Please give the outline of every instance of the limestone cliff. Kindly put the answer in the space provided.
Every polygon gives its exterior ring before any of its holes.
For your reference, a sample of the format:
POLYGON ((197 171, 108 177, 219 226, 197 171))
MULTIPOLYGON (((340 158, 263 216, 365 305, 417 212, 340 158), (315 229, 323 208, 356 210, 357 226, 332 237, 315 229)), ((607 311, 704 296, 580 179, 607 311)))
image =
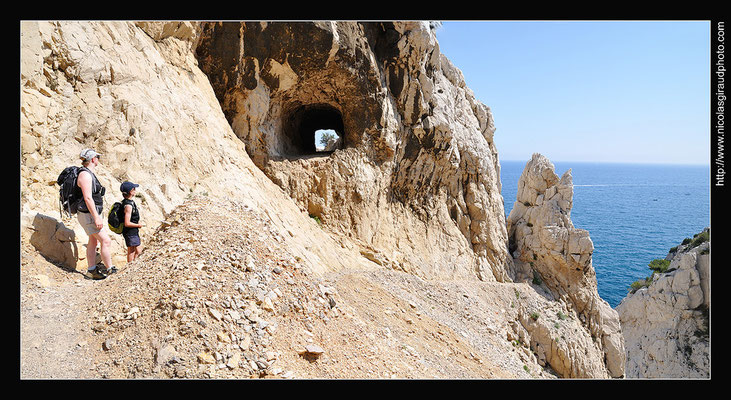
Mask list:
POLYGON ((519 179, 517 198, 507 221, 511 249, 519 269, 518 276, 540 282, 547 288, 553 298, 564 303, 577 314, 585 327, 584 332, 577 332, 575 343, 556 343, 549 337, 544 337, 543 347, 547 352, 548 362, 561 373, 572 376, 601 374, 605 366, 611 376, 618 377, 624 374, 624 346, 617 312, 598 296, 596 276, 591 261, 593 244, 587 231, 575 228, 570 218, 573 198, 573 185, 570 169, 560 179, 554 171, 554 167, 547 158, 535 153, 519 179), (573 353, 572 359, 583 361, 565 365, 560 361, 566 353, 573 353), (581 353, 589 354, 597 351, 604 356, 582 358, 581 353))
MULTIPOLYGON (((429 339, 447 333, 451 340, 436 339, 447 355, 464 338, 472 346, 458 351, 479 364, 471 350, 479 351, 513 377, 538 370, 538 376, 591 377, 622 376, 624 353, 616 315, 598 297, 590 257, 592 246, 587 234, 573 229, 568 216, 571 200, 570 176, 560 181, 541 165, 535 167, 544 180, 527 178, 518 200, 528 208, 515 207, 506 227, 492 114, 466 86, 460 71, 443 56, 427 22, 224 23, 96 21, 24 21, 21 25, 21 166, 21 236, 47 259, 73 269, 84 269, 86 236, 76 221, 59 217, 55 179, 64 167, 78 163, 79 149, 91 146, 103 155, 97 176, 106 188, 105 207, 119 199, 118 185, 126 179, 138 183, 144 224, 141 238, 167 257, 179 257, 163 235, 173 212, 194 193, 197 206, 230 204, 219 199, 233 199, 238 208, 255 210, 268 224, 267 232, 247 232, 245 236, 271 238, 304 270, 323 275, 340 271, 372 271, 381 288, 395 285, 394 277, 407 275, 418 288, 450 288, 433 297, 430 289, 399 296, 437 307, 425 307, 424 315, 450 322, 418 332, 429 339), (314 148, 314 129, 333 128, 342 139, 333 151, 317 152, 314 148), (526 283, 532 260, 544 284, 526 283), (536 244, 529 238, 532 231, 542 235, 536 244), (509 252, 508 231, 516 258, 509 252), (428 315, 442 306, 443 315, 428 315)), ((216 210, 216 231, 221 234, 211 248, 225 247, 227 210, 216 210)), ((164 271, 178 262, 167 258, 151 259, 143 252, 140 263, 164 271)), ((193 224, 180 229, 186 249, 199 234, 193 224)), ((147 291, 142 309, 152 310, 159 299, 170 295, 147 291)), ((138 289, 135 269, 123 270, 128 287, 138 289)), ((367 304, 360 286, 342 288, 367 304)), ((434 362, 453 362, 437 348, 434 362)), ((124 373, 136 367, 106 360, 124 373)), ((123 254, 121 237, 114 236, 115 254, 123 254)), ((406 322, 404 339, 420 328, 406 322)), ((153 313, 145 326, 160 328, 153 313)), ((352 304, 366 309, 363 322, 374 313, 364 304, 352 304)), ((204 342, 214 348, 225 344, 204 342)))
POLYGON ((475 99, 458 70, 440 52, 434 33, 426 22, 360 23, 348 22, 280 23, 205 23, 196 53, 203 71, 207 73, 232 129, 246 144, 247 153, 262 170, 299 204, 300 208, 323 222, 327 228, 360 242, 362 253, 379 264, 433 278, 479 278, 485 280, 510 281, 512 263, 507 251, 497 152, 493 140, 494 127, 490 110, 475 99), (320 155, 314 149, 314 131, 319 128, 333 128, 342 135, 341 149, 320 155))
POLYGON ((634 291, 626 296, 617 307, 626 344, 627 363, 626 372, 628 378, 710 378, 709 316, 710 302, 710 275, 708 229, 686 243, 679 245, 664 258, 669 262, 665 271, 656 271, 634 291))

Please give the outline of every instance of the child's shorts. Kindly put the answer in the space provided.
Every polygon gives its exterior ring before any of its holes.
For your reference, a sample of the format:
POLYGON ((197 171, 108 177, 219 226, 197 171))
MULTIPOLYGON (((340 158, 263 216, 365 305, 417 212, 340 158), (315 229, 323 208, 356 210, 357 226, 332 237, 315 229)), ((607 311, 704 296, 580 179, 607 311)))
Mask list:
POLYGON ((133 234, 125 234, 124 237, 126 246, 129 247, 135 247, 140 245, 141 241, 139 235, 133 234))

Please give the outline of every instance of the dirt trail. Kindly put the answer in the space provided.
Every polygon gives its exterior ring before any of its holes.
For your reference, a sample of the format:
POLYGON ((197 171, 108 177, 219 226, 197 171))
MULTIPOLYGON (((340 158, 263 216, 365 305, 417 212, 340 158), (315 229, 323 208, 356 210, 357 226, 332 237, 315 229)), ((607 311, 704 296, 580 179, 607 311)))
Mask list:
POLYGON ((233 202, 198 197, 179 207, 146 247, 139 259, 103 281, 90 280, 80 273, 64 270, 39 255, 25 240, 21 252, 20 306, 21 316, 21 379, 154 379, 269 378, 320 379, 468 379, 554 378, 550 371, 540 367, 530 350, 513 345, 506 334, 510 321, 516 320, 516 310, 505 306, 521 286, 480 282, 432 282, 403 272, 384 269, 335 272, 320 276, 307 271, 289 251, 287 239, 277 234, 266 217, 233 202))
POLYGON ((80 273, 65 270, 48 261, 24 245, 21 251, 20 308, 20 379, 95 379, 88 341, 90 329, 83 321, 85 316, 85 300, 95 282, 80 273))

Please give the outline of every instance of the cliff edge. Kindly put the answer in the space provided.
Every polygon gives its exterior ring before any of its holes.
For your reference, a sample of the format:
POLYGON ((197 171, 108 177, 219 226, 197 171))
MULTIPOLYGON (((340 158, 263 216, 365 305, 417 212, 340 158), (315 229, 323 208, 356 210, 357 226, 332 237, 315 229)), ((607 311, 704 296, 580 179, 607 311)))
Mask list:
POLYGON ((707 229, 669 251, 666 257, 651 264, 652 274, 646 279, 633 284, 632 290, 617 307, 626 344, 627 362, 626 372, 628 378, 710 378, 710 323, 709 319, 710 299, 710 281, 709 230, 707 229))

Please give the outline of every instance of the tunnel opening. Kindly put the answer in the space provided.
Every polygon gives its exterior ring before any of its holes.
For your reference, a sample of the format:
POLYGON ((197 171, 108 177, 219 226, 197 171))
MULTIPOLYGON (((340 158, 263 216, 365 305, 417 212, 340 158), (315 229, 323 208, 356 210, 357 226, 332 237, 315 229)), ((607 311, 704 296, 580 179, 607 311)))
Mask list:
POLYGON ((328 104, 311 104, 300 106, 290 113, 284 125, 284 153, 289 156, 329 154, 338 149, 345 148, 344 126, 342 116, 339 110, 328 104))
POLYGON ((334 151, 342 140, 336 131, 332 129, 320 129, 315 131, 315 148, 316 152, 329 152, 334 151))

